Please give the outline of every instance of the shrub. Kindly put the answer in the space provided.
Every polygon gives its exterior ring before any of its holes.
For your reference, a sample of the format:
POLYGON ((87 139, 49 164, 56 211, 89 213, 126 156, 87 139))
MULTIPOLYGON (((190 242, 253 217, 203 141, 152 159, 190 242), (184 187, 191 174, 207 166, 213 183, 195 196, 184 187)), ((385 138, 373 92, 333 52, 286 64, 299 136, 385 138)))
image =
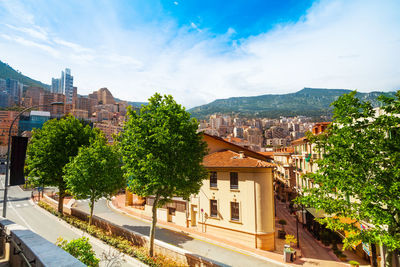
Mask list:
POLYGON ((352 266, 358 266, 361 264, 359 262, 352 260, 351 259, 348 263, 352 266))
POLYGON ((293 236, 295 235, 291 235, 290 234, 286 235, 285 239, 285 243, 289 245, 293 244, 291 243, 297 244, 297 239, 293 236))
POLYGON ((60 239, 59 237, 56 244, 60 247, 79 260, 86 265, 91 267, 95 267, 99 266, 100 259, 96 258, 95 253, 93 250, 88 238, 84 237, 76 239, 74 239, 70 241, 65 240, 60 237, 60 239))
POLYGON ((141 247, 137 246, 127 239, 123 238, 124 237, 109 234, 107 231, 94 225, 88 225, 88 223, 70 215, 64 215, 62 218, 57 211, 48 204, 44 202, 39 202, 38 205, 53 214, 60 217, 65 221, 70 224, 84 231, 97 238, 114 247, 121 252, 129 255, 136 258, 146 264, 152 267, 165 266, 178 266, 179 264, 173 260, 163 255, 157 255, 153 257, 149 257, 148 250, 146 247, 141 247))

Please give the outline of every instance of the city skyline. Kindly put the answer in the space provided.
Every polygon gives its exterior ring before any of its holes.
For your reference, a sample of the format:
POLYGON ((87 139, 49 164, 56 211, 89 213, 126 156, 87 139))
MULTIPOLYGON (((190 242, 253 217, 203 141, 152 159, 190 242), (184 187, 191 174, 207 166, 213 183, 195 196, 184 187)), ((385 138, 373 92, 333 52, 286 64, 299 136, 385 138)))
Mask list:
POLYGON ((400 25, 398 13, 400 5, 397 1, 387 1, 380 3, 373 1, 307 1, 297 5, 294 1, 284 4, 254 1, 244 3, 237 1, 228 6, 205 2, 200 4, 189 1, 159 1, 130 3, 121 1, 112 3, 57 3, 13 1, 0 1, 0 58, 28 76, 51 85, 51 77, 58 77, 60 69, 71 68, 74 73, 74 84, 83 95, 102 87, 107 87, 119 98, 131 101, 144 101, 156 91, 165 94, 172 94, 178 101, 188 108, 210 102, 218 98, 294 92, 304 87, 345 88, 367 91, 379 90, 390 91, 398 89, 400 85, 396 64, 399 60, 400 34, 397 30, 400 25))

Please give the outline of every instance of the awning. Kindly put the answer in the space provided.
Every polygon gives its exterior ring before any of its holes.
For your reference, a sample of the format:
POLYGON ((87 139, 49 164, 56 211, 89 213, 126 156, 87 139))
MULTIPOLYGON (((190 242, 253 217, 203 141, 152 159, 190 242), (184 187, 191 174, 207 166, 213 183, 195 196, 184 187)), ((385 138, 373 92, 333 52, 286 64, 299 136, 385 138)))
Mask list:
POLYGON ((323 210, 318 210, 314 208, 306 208, 306 210, 310 213, 316 218, 322 218, 327 217, 323 210))

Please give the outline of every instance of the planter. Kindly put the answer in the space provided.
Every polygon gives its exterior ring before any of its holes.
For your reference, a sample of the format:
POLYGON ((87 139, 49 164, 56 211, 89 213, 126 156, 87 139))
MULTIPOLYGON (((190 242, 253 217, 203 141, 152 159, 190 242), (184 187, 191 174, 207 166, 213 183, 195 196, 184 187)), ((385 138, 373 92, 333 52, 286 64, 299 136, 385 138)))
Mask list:
POLYGON ((292 249, 287 245, 285 245, 284 248, 284 255, 283 253, 284 262, 293 262, 293 258, 294 250, 292 249))
POLYGON ((348 261, 347 260, 347 256, 343 254, 339 256, 339 259, 344 262, 348 261))
POLYGON ((284 230, 278 230, 278 238, 281 239, 285 239, 286 233, 284 230))

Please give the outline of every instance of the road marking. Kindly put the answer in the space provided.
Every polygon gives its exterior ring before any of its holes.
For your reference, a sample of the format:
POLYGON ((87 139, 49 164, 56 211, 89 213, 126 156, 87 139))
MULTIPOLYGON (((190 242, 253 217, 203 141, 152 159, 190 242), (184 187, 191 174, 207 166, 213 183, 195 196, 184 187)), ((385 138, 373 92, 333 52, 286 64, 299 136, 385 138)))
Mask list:
POLYGON ((17 209, 18 208, 22 206, 20 204, 16 204, 17 209))
POLYGON ((80 203, 83 201, 81 200, 76 200, 80 203))
POLYGON ((26 207, 28 206, 29 206, 29 205, 25 203, 25 204, 22 205, 26 207))

